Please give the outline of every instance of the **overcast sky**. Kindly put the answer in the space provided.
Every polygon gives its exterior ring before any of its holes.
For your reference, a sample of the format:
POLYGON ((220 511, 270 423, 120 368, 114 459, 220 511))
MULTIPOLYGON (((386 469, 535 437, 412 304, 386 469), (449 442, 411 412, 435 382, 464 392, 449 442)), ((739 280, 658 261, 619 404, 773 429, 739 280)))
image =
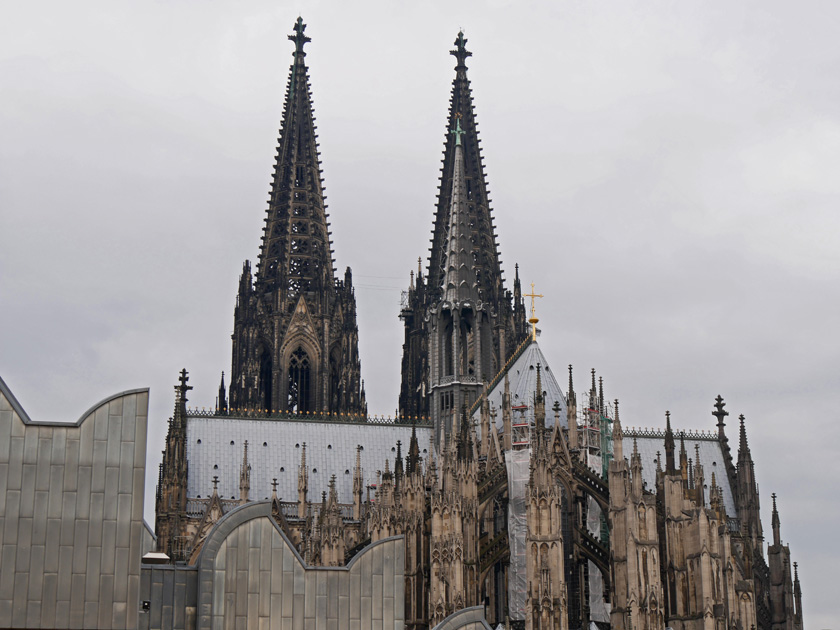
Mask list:
POLYGON ((770 535, 770 492, 777 492, 784 539, 800 565, 807 625, 812 628, 838 627, 835 587, 840 557, 828 524, 840 522, 839 385, 840 185, 840 4, 829 2, 299 2, 19 2, 4 8, 0 38, 0 373, 33 419, 72 420, 98 400, 123 389, 150 386, 151 398, 146 515, 153 523, 154 484, 178 370, 191 372, 191 405, 213 407, 220 373, 229 370, 235 291, 242 262, 257 255, 292 48, 286 37, 300 12, 313 40, 307 49, 338 268, 352 266, 357 289, 362 367, 371 412, 389 414, 397 407, 402 331, 398 315, 400 296, 419 255, 427 255, 454 60, 448 53, 461 26, 474 53, 469 65, 500 245, 509 282, 518 261, 524 283, 536 283, 542 348, 556 372, 571 362, 582 387, 592 366, 604 377, 607 398, 620 398, 624 426, 663 426, 666 408, 677 427, 712 430, 714 396, 727 401, 730 437, 737 440, 737 414, 745 414, 761 492, 765 530, 770 535))

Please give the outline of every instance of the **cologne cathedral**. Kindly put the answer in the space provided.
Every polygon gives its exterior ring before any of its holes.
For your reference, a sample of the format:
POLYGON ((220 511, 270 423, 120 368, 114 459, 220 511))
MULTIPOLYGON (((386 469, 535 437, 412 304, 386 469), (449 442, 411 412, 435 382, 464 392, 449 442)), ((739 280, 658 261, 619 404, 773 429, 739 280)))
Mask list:
POLYGON ((371 544, 396 535, 404 540, 404 597, 394 597, 410 630, 457 627, 445 620, 462 609, 477 608, 485 626, 534 630, 593 628, 624 630, 802 630, 801 591, 796 566, 783 539, 773 494, 772 533, 766 539, 759 513, 759 495, 744 417, 739 416, 737 448, 729 442, 725 404, 720 395, 709 407, 716 424, 696 431, 674 431, 666 411, 663 430, 623 429, 617 400, 609 401, 594 369, 576 389, 572 365, 556 373, 540 349, 533 306, 535 291, 523 295, 518 269, 511 289, 505 287, 467 68, 467 39, 459 32, 451 52, 456 62, 445 129, 445 148, 428 265, 413 272, 399 314, 405 328, 397 418, 368 416, 358 346, 355 296, 351 271, 336 276, 307 67, 305 26, 299 18, 289 38, 294 44, 268 206, 257 266, 244 262, 236 298, 229 388, 222 377, 215 411, 200 411, 187 407, 188 374, 181 372, 156 492, 156 547, 175 565, 194 565, 215 523, 245 504, 263 502, 280 530, 309 566, 342 567, 371 544))

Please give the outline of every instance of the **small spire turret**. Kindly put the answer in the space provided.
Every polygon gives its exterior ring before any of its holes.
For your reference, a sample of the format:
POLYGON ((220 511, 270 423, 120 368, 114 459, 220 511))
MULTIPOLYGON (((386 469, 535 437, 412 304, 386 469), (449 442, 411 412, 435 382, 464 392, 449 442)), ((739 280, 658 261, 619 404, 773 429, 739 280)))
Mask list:
POLYGON ((246 504, 249 500, 250 482, 251 466, 248 460, 248 441, 246 440, 244 444, 243 458, 240 473, 240 496, 239 500, 240 504, 246 504))
MULTIPOLYGON (((613 439, 613 458, 620 463, 624 460, 623 451, 623 433, 618 411, 618 399, 614 400, 615 408, 615 417, 613 425, 613 431, 612 435, 613 439)), ((636 442, 634 437, 634 453, 636 450, 636 442)))
POLYGON ((670 411, 666 411, 666 428, 664 442, 666 457, 666 466, 665 470, 667 474, 671 474, 675 472, 675 442, 670 420, 670 411))

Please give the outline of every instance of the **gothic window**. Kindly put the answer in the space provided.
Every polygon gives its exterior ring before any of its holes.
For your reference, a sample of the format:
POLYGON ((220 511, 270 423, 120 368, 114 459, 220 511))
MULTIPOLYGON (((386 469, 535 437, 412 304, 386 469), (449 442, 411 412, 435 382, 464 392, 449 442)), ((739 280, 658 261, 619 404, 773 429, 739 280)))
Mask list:
POLYGON ((305 178, 305 166, 297 166, 296 171, 295 186, 300 187, 304 186, 305 178))
POLYGON ((292 232, 296 234, 304 234, 308 233, 308 224, 304 221, 296 221, 292 223, 292 232))
POLYGON ((308 240, 304 239, 297 238, 293 238, 291 242, 291 249, 292 253, 297 254, 302 254, 304 255, 309 253, 309 244, 308 240))
POLYGON ((307 353, 299 346, 291 355, 288 371, 288 399, 287 410, 297 412, 312 411, 311 390, 311 371, 310 360, 307 353))
POLYGON ((305 206, 294 206, 293 210, 294 216, 303 217, 307 216, 307 210, 305 206))

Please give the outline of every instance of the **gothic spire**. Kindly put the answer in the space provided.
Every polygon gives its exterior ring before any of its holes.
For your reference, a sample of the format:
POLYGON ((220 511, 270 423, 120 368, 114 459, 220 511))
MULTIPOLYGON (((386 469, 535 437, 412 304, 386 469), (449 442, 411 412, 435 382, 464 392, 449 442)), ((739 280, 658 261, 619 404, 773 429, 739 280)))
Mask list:
POLYGON ((771 520, 774 542, 775 547, 781 545, 780 528, 780 521, 776 501, 777 496, 775 492, 771 494, 772 502, 772 522, 771 520))
POLYGON ((316 131, 304 47, 311 39, 304 34, 306 26, 299 17, 289 38, 296 44, 288 82, 272 183, 256 279, 258 290, 279 292, 281 304, 291 302, 293 307, 301 295, 318 292, 334 284, 331 238, 327 218, 316 131))
POLYGON ((445 277, 448 270, 448 232, 452 223, 451 215, 452 209, 458 207, 464 215, 459 219, 469 231, 468 261, 483 301, 497 306, 506 297, 503 289, 501 265, 484 169, 470 84, 467 74, 466 60, 471 54, 466 48, 467 40, 461 31, 455 41, 455 49, 450 53, 457 58, 456 73, 452 86, 446 133, 443 165, 434 224, 428 279, 430 290, 442 296, 446 288, 445 277), (455 195, 459 196, 460 205, 452 203, 455 195), (457 176, 461 184, 455 186, 457 176))

